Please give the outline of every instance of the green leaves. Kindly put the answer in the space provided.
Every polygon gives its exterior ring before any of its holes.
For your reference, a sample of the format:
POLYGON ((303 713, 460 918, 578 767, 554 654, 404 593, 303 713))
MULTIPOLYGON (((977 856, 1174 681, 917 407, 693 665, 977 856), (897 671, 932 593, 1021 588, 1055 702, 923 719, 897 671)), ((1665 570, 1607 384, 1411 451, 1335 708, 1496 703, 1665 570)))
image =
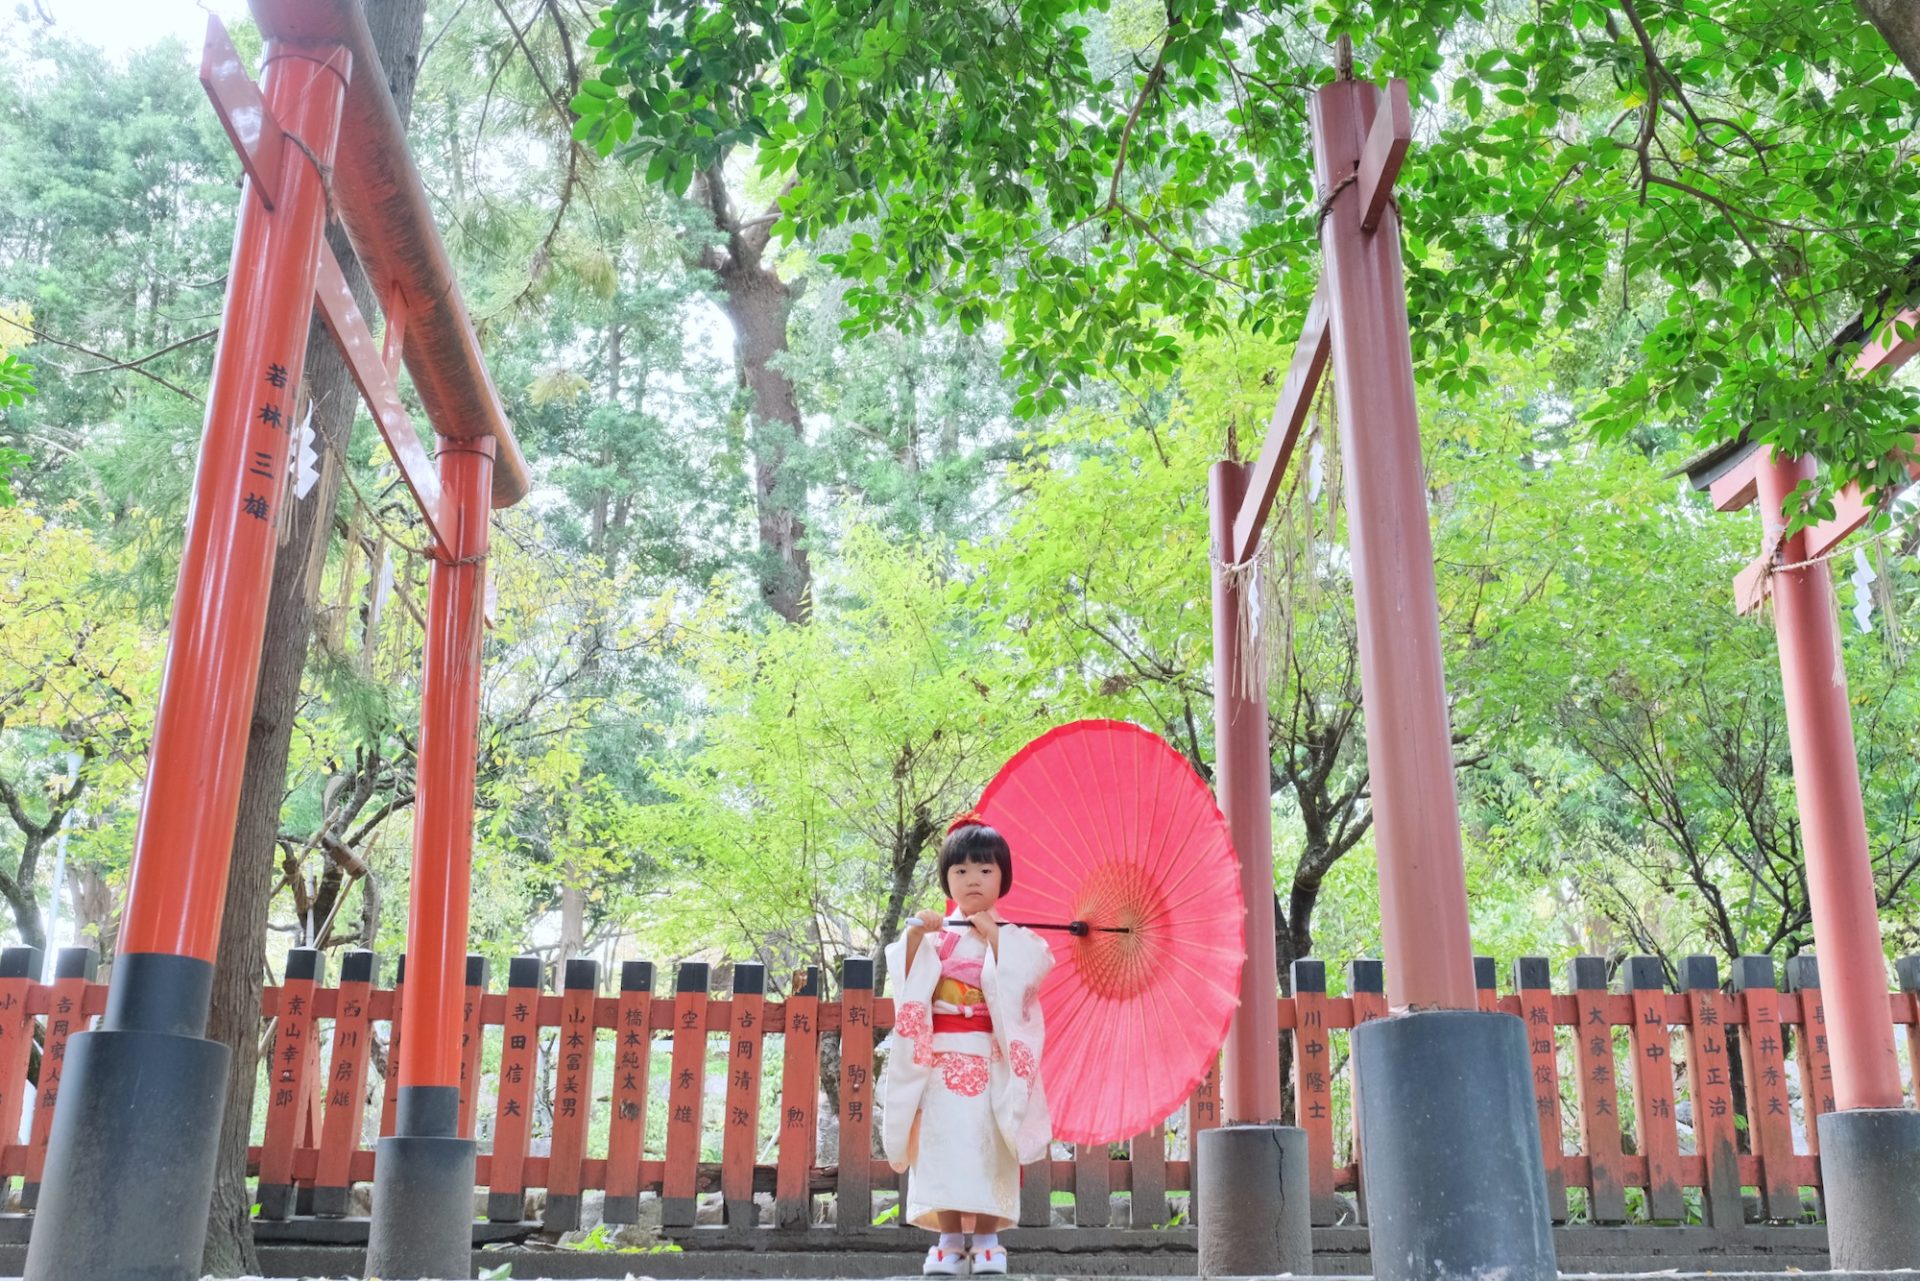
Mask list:
MULTIPOLYGON (((1884 479, 1880 458, 1913 406, 1883 383, 1844 389, 1831 379, 1826 337, 1860 308, 1878 316, 1883 289, 1900 298, 1920 236, 1899 213, 1920 196, 1920 175, 1900 157, 1920 97, 1886 46, 1850 6, 1717 0, 1625 10, 1596 0, 1552 0, 1517 23, 1464 0, 1307 6, 1294 0, 1184 4, 1134 24, 1104 4, 1017 0, 1003 10, 950 0, 844 10, 830 0, 710 6, 686 0, 630 0, 607 11, 601 55, 635 83, 633 154, 665 185, 753 138, 762 172, 792 179, 779 229, 802 240, 847 222, 872 228, 873 246, 832 260, 852 281, 856 329, 900 323, 920 305, 965 323, 1002 322, 1025 415, 1059 407, 1068 390, 1108 370, 1138 377, 1170 370, 1194 338, 1234 324, 1292 330, 1318 270, 1304 102, 1328 76, 1322 48, 1284 35, 1298 26, 1355 34, 1364 76, 1407 76, 1424 107, 1402 191, 1416 355, 1425 378, 1458 390, 1489 350, 1528 350, 1556 333, 1580 333, 1630 359, 1601 370, 1590 426, 1614 438, 1654 425, 1714 440, 1747 430, 1783 447, 1818 450, 1837 478, 1884 479)), ((616 118, 587 103, 588 129, 606 147, 616 118)))
POLYGON ((0 409, 20 404, 35 391, 32 366, 9 354, 0 354, 0 409))

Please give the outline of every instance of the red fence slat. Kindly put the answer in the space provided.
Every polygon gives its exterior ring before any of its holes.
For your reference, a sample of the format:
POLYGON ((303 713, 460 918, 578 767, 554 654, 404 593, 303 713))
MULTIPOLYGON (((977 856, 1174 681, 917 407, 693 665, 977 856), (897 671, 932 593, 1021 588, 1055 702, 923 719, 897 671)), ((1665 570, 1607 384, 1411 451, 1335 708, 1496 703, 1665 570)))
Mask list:
POLYGON ((1696 1149, 1703 1166, 1703 1214, 1710 1225, 1724 1229, 1742 1225, 1744 1215, 1731 1070, 1727 1046, 1733 1005, 1720 993, 1717 966, 1711 956, 1689 956, 1682 961, 1681 982, 1686 991, 1690 1021, 1686 1035, 1692 1115, 1696 1149))
POLYGON ((818 1051, 817 1047, 819 970, 810 966, 795 982, 793 993, 785 1004, 783 1081, 781 1092, 775 1204, 777 1226, 797 1229, 808 1226, 812 1218, 810 1180, 817 1138, 818 1051))
POLYGON ((543 985, 543 967, 539 957, 523 956, 510 959, 503 1023, 502 1051, 493 1125, 492 1159, 485 1180, 489 1190, 487 1217, 494 1222, 520 1222, 525 1214, 525 1164, 530 1142, 533 1090, 540 1039, 540 1007, 543 985))
POLYGON ((708 965, 701 962, 683 962, 677 968, 666 1141, 666 1171, 662 1194, 663 1227, 691 1227, 695 1223, 697 1186, 695 1167, 700 1156, 707 1050, 708 965))
POLYGON ((315 990, 325 980, 322 954, 311 948, 295 948, 289 952, 267 1064, 268 1078, 267 1107, 257 1199, 261 1220, 284 1220, 292 1217, 295 1206, 293 1165, 295 1151, 301 1144, 313 1059, 309 1048, 315 1041, 315 990))
POLYGON ((835 1227, 842 1232, 872 1225, 871 1174, 873 1090, 873 962, 865 958, 848 958, 842 961, 842 982, 840 1162, 835 1227))
POLYGON ((1598 957, 1577 957, 1571 965, 1571 985, 1573 992, 1576 1082, 1580 1108, 1582 1145, 1588 1160, 1589 1218, 1594 1223, 1617 1223, 1625 1220, 1624 1168, 1609 994, 1607 990, 1605 961, 1598 957))
POLYGON ((460 1064, 458 1134, 468 1139, 474 1137, 478 1100, 478 1070, 482 1046, 484 1004, 490 975, 489 961, 483 956, 469 954, 466 959, 466 980, 463 1002, 460 1064))
POLYGON ((1550 968, 1546 957, 1525 957, 1514 964, 1514 980, 1528 1037, 1530 1065, 1548 1189, 1549 1210, 1554 1223, 1567 1221, 1558 1048, 1553 1015, 1550 968))
POLYGON ((759 1140, 761 1044, 764 1035, 765 969, 757 963, 740 962, 734 965, 731 1010, 732 1023, 726 1059, 726 1113, 723 1125, 721 1188, 727 1224, 738 1229, 757 1226, 758 1214, 753 1195, 753 1178, 759 1140))
POLYGON ((1292 1037, 1295 1098, 1295 1124, 1306 1132, 1309 1156, 1308 1181, 1311 1221, 1315 1224, 1331 1224, 1337 1221, 1339 1208, 1334 1196, 1333 1127, 1330 1040, 1324 962, 1309 958, 1294 961, 1290 967, 1294 1028, 1292 1037))
POLYGON ((34 1022, 29 1010, 31 994, 42 971, 43 953, 36 947, 9 947, 0 952, 0 1138, 6 1141, 7 1152, 0 1156, 0 1201, 4 1200, 12 1176, 25 1172, 25 1164, 11 1159, 16 1151, 24 1159, 25 1151, 11 1141, 19 1134, 29 1083, 28 1075, 33 1042, 34 1022))
POLYGON ((386 1055, 386 1070, 383 1085, 379 1137, 390 1137, 394 1134, 397 1117, 399 1078, 398 1070, 401 1036, 401 1005, 403 997, 406 958, 403 953, 396 961, 395 984, 391 991, 388 1013, 389 1024, 386 1055))
POLYGON ((372 952, 363 950, 348 953, 343 959, 341 983, 332 1006, 332 1056, 323 1086, 326 1102, 314 1182, 314 1214, 321 1217, 344 1217, 349 1211, 353 1156, 359 1145, 367 1098, 370 1055, 371 995, 378 965, 372 952))
POLYGON ((1629 957, 1624 967, 1625 985, 1632 1004, 1633 1020, 1629 1033, 1638 1148, 1646 1163, 1647 1218, 1658 1221, 1685 1221, 1686 1210, 1680 1174, 1671 1032, 1664 970, 1657 956, 1629 957))
POLYGON ((555 1054, 554 1118, 543 1227, 555 1234, 580 1227, 582 1181, 589 1113, 593 1096, 596 1033, 595 1012, 599 981, 599 961, 576 957, 566 962, 555 1054))
POLYGON ((97 972, 98 958, 92 948, 61 948, 56 957, 55 980, 49 995, 38 1086, 31 1126, 22 1200, 25 1207, 32 1208, 37 1200, 38 1185, 45 1165, 47 1140, 59 1094, 59 1083, 63 1073, 67 1042, 72 1034, 86 1029, 89 988, 97 972))
POLYGON ((651 962, 625 962, 621 969, 621 987, 616 1016, 616 1052, 611 1093, 612 1111, 609 1130, 608 1168, 603 1216, 608 1223, 624 1224, 638 1222, 651 1054, 651 1011, 654 968, 651 962))
POLYGON ((1783 1035, 1773 963, 1767 956, 1742 956, 1734 962, 1733 984, 1743 1010, 1741 1047, 1746 1098, 1750 1113, 1748 1131, 1751 1146, 1760 1163, 1760 1188, 1764 1215, 1771 1220, 1800 1218, 1798 1158, 1794 1150, 1784 1071, 1783 1035))

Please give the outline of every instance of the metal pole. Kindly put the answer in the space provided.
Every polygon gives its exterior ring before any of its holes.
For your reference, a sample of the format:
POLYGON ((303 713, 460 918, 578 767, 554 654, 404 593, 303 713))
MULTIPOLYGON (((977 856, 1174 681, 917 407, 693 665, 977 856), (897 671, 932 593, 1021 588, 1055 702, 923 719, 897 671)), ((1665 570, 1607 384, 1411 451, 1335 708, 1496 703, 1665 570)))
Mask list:
POLYGON ((440 525, 449 545, 432 566, 424 656, 414 849, 409 899, 407 988, 401 1007, 399 1080, 395 1134, 379 1143, 367 1270, 388 1277, 469 1276, 475 1143, 459 1134, 460 1069, 466 980, 473 811, 487 551, 495 446, 492 437, 443 438, 439 442, 438 467, 444 506, 440 525))
POLYGON ((1361 202, 1351 184, 1380 96, 1371 84, 1344 79, 1323 87, 1311 101, 1315 178, 1324 198, 1348 180, 1322 224, 1321 237, 1329 299, 1332 354, 1344 471, 1389 1006, 1397 1008, 1477 1008, 1443 669, 1424 469, 1421 457, 1397 214, 1372 233, 1361 230, 1361 202))
MULTIPOLYGON (((1774 571, 1771 585, 1797 801, 1805 843, 1807 884, 1822 983, 1835 1109, 1903 1107, 1902 1088, 1888 1004, 1889 977, 1880 928, 1844 666, 1827 562, 1774 571)), ((1798 484, 1816 472, 1811 458, 1763 459, 1756 471, 1758 497, 1768 546, 1785 531, 1787 499, 1798 484)), ((1779 555, 1787 565, 1806 560, 1804 530, 1781 541, 1779 555)))
POLYGON ((1274 1123, 1283 1117, 1278 1054, 1278 1025, 1268 712, 1265 672, 1243 673, 1243 665, 1254 658, 1241 652, 1241 610, 1258 606, 1258 579, 1228 573, 1234 522, 1246 490, 1249 466, 1225 460, 1209 469, 1212 542, 1212 619, 1214 646, 1215 788, 1238 857, 1245 910, 1246 960, 1240 976, 1240 1003, 1227 1035, 1222 1072, 1223 1120, 1228 1125, 1274 1123))
POLYGON ((220 340, 198 462, 121 934, 101 1029, 70 1041, 26 1269, 33 1281, 109 1276, 198 1277, 200 1272, 228 1055, 225 1048, 203 1039, 285 485, 290 436, 316 282, 326 201, 322 172, 333 158, 352 59, 338 46, 271 43, 266 48, 263 88, 268 112, 302 145, 284 147, 271 211, 249 181, 243 185, 220 340))

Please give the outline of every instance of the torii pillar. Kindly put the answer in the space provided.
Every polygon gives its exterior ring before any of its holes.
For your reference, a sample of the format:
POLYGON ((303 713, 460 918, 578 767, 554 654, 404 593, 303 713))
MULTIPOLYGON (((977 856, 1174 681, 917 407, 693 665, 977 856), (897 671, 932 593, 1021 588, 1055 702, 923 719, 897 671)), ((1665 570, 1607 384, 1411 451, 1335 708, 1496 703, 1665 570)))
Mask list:
POLYGON ((1920 1268, 1920 1113, 1905 1107, 1889 1007, 1888 980, 1830 568, 1824 556, 1870 513, 1854 491, 1835 520, 1787 535, 1789 498, 1800 483, 1815 475, 1813 459, 1774 456, 1764 448, 1755 450, 1711 487, 1717 506, 1726 511, 1758 500, 1766 551, 1736 582, 1736 606, 1746 613, 1771 594, 1795 784, 1806 854, 1806 877, 1821 978, 1832 1082, 1806 1087, 1831 1091, 1818 1121, 1819 1155, 1827 1215, 1831 1266, 1839 1272, 1920 1268))
MULTIPOLYGON (((1243 866, 1250 942, 1239 1013, 1227 1037, 1224 1111, 1228 1120, 1264 1121, 1277 1112, 1270 848, 1264 700, 1247 696, 1236 680, 1239 593, 1266 522, 1322 373, 1332 362, 1341 440, 1390 1014, 1353 1031, 1356 1100, 1373 1259, 1379 1281, 1465 1281, 1497 1275, 1512 1281, 1554 1281, 1557 1273, 1525 1028, 1513 1015, 1478 1010, 1403 272, 1393 187, 1412 137, 1406 84, 1396 80, 1388 92, 1344 76, 1316 92, 1310 109, 1324 271, 1257 464, 1221 464, 1213 475, 1217 748, 1221 799, 1243 866)), ((1213 1130, 1203 1134, 1196 1178, 1228 1186, 1257 1179, 1251 1162, 1228 1173, 1213 1130)), ((1209 1236, 1223 1229, 1202 1197, 1201 1272, 1208 1274, 1209 1236)))
POLYGON ((230 1055, 225 1046, 205 1039, 223 904, 259 666, 294 414, 322 249, 323 173, 333 158, 353 61, 345 49, 268 41, 263 82, 267 108, 303 146, 281 149, 272 207, 251 177, 242 190, 223 323, 200 449, 119 945, 100 1029, 71 1039, 25 1269, 31 1281, 91 1281, 96 1277, 185 1279, 199 1276, 230 1055))

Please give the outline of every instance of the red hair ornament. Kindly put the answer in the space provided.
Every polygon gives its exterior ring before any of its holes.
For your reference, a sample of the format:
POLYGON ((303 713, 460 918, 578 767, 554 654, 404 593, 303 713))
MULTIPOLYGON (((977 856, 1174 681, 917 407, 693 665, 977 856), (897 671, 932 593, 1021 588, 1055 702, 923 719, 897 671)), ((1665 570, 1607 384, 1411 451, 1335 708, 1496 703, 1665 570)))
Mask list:
POLYGON ((976 809, 970 808, 957 816, 949 823, 945 834, 949 836, 961 829, 974 826, 986 827, 990 826, 976 809))

